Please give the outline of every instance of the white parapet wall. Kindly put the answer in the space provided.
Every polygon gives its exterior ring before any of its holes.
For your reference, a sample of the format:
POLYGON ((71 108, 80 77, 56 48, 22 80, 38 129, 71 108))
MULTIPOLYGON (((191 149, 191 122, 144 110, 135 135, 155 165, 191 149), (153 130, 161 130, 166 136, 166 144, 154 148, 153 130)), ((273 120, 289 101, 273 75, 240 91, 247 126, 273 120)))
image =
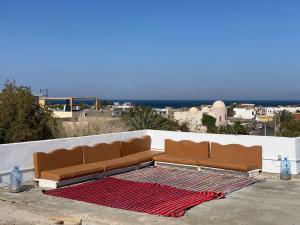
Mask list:
POLYGON ((164 143, 165 139, 182 140, 191 140, 197 142, 204 141, 217 142, 221 144, 239 144, 247 146, 260 145, 262 146, 263 154, 263 171, 271 173, 280 173, 280 161, 278 160, 278 156, 287 157, 291 162, 292 167, 291 168, 293 174, 297 174, 300 173, 300 138, 269 137, 244 135, 231 135, 211 134, 197 133, 179 132, 152 130, 142 130, 140 131, 124 132, 98 135, 58 139, 18 143, 6 144, 0 145, 0 186, 6 186, 9 182, 9 173, 15 165, 19 165, 23 173, 24 181, 28 181, 33 179, 33 158, 32 156, 34 152, 49 152, 55 149, 64 148, 69 149, 76 146, 85 145, 91 146, 98 143, 109 143, 118 140, 122 140, 124 141, 136 137, 141 137, 145 135, 150 135, 152 139, 151 148, 164 150, 164 143))
POLYGON ((296 138, 295 137, 295 142, 296 148, 295 146, 297 165, 297 171, 299 175, 300 171, 300 137, 296 138))
POLYGON ((177 132, 167 131, 147 130, 147 134, 152 137, 152 148, 164 149, 164 139, 181 140, 191 140, 196 142, 205 141, 216 142, 222 144, 240 144, 246 146, 260 145, 262 147, 263 169, 262 167, 263 172, 274 173, 280 173, 280 161, 278 160, 278 156, 284 157, 288 157, 291 163, 291 170, 292 174, 296 174, 300 173, 300 138, 271 137, 267 136, 236 135, 211 134, 203 133, 177 132))
POLYGON ((140 131, 125 132, 97 135, 78 137, 47 140, 17 143, 7 144, 0 144, 0 186, 6 186, 9 182, 9 173, 15 165, 19 165, 23 173, 23 180, 28 181, 33 179, 33 152, 49 152, 55 149, 63 148, 68 149, 76 146, 87 145, 91 146, 98 143, 109 143, 118 140, 127 140, 131 138, 137 137, 141 137, 147 134, 146 130, 140 131))

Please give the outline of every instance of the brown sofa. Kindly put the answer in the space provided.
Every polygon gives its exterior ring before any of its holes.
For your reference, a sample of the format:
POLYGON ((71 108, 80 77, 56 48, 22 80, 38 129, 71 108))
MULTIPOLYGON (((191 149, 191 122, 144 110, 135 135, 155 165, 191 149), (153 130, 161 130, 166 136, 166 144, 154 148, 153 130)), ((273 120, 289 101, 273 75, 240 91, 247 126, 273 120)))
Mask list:
MULTIPOLYGON (((78 146, 80 147, 75 147, 69 150, 65 149, 58 149, 53 151, 49 153, 39 152, 33 153, 33 157, 35 172, 35 177, 38 178, 58 180, 65 176, 71 177, 70 178, 82 173, 84 174, 88 173, 83 166, 83 150, 84 146, 78 146), (70 176, 69 173, 73 173, 70 176)), ((96 172, 99 170, 96 168, 91 172, 96 172)), ((101 170, 101 168, 98 169, 101 170)))
POLYGON ((198 160, 198 166, 210 167, 247 172, 253 170, 262 168, 262 150, 261 146, 254 146, 248 147, 237 144, 233 144, 223 145, 216 143, 211 143, 211 148, 210 155, 209 159, 202 160, 198 160))
POLYGON ((136 166, 143 163, 148 162, 153 160, 153 156, 161 154, 162 152, 150 150, 151 142, 150 136, 145 136, 141 138, 134 138, 124 142, 117 141, 109 144, 103 143, 97 144, 91 147, 87 146, 77 146, 70 150, 62 149, 55 150, 49 153, 39 152, 34 153, 33 156, 35 172, 35 177, 50 180, 59 181, 92 174, 102 173, 101 172, 113 170, 131 166, 136 166))
POLYGON ((165 153, 161 155, 155 156, 154 155, 154 160, 156 161, 172 163, 190 165, 198 166, 198 160, 204 159, 208 159, 209 155, 209 142, 201 142, 197 143, 192 141, 185 140, 181 141, 176 141, 168 139, 166 139, 165 142, 165 153))
POLYGON ((179 142, 167 139, 165 141, 165 153, 157 156, 154 156, 154 160, 160 162, 189 165, 193 166, 206 167, 247 172, 253 170, 262 168, 262 150, 261 146, 254 146, 248 147, 236 144, 223 145, 216 143, 211 143, 211 148, 209 142, 202 142, 198 143, 190 141, 184 140, 179 142))

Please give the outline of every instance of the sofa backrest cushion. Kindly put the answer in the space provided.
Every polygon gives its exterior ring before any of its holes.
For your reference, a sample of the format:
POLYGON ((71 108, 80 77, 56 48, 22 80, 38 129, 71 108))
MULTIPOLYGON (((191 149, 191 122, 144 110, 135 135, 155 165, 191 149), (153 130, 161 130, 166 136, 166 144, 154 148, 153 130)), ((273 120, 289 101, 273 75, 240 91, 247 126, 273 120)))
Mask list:
POLYGON ((121 144, 121 153, 122 157, 125 156, 140 152, 150 150, 151 146, 151 139, 148 135, 141 138, 133 138, 127 141, 122 141, 121 144))
POLYGON ((172 155, 184 158, 197 159, 207 159, 209 156, 209 142, 206 141, 197 143, 189 140, 176 141, 168 139, 166 139, 165 142, 165 153, 169 155, 172 155))
POLYGON ((110 144, 104 143, 97 144, 91 147, 87 146, 84 147, 84 163, 90 163, 108 160, 112 159, 119 158, 121 157, 120 146, 120 142, 118 141, 114 141, 116 142, 108 143, 110 144))
POLYGON ((36 179, 41 177, 41 172, 46 170, 50 170, 54 169, 83 164, 83 146, 78 146, 69 150, 67 149, 57 149, 52 151, 48 153, 42 152, 37 152, 33 154, 34 166, 35 171, 35 175, 36 179))
POLYGON ((257 166, 257 168, 262 168, 262 147, 260 146, 254 146, 248 147, 241 145, 237 144, 233 144, 223 145, 216 143, 212 142, 214 143, 211 143, 211 152, 210 157, 211 159, 222 160, 231 161, 236 162, 253 164, 257 166))

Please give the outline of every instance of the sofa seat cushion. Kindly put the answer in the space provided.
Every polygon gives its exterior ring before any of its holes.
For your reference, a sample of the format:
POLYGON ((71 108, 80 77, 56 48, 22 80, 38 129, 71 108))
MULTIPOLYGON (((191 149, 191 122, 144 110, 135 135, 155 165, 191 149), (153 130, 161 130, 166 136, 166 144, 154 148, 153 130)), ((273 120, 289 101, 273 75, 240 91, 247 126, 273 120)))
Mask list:
POLYGON ((250 163, 240 161, 238 162, 230 160, 223 160, 217 159, 219 160, 213 159, 208 159, 206 160, 198 160, 198 165, 201 166, 216 168, 231 170, 242 171, 247 172, 258 168, 257 167, 255 164, 248 164, 250 163))
POLYGON ((176 156, 172 155, 165 154, 161 154, 161 155, 154 156, 153 159, 156 161, 158 161, 172 163, 178 164, 191 165, 198 165, 197 159, 189 158, 186 157, 186 158, 176 156))
POLYGON ((164 152, 163 151, 147 150, 149 151, 145 151, 133 154, 126 156, 127 159, 127 157, 129 158, 133 158, 137 160, 139 162, 137 163, 142 163, 146 162, 153 161, 153 157, 159 155, 164 154, 164 152))
POLYGON ((106 171, 123 168, 125 167, 137 165, 138 164, 138 160, 134 158, 130 157, 121 157, 123 158, 118 158, 104 161, 93 163, 91 164, 94 164, 104 168, 104 171, 106 171))
POLYGON ((93 163, 89 164, 84 164, 72 166, 61 168, 50 170, 42 171, 41 174, 41 178, 44 179, 59 181, 62 180, 73 178, 86 175, 100 172, 104 171, 104 167, 93 163))

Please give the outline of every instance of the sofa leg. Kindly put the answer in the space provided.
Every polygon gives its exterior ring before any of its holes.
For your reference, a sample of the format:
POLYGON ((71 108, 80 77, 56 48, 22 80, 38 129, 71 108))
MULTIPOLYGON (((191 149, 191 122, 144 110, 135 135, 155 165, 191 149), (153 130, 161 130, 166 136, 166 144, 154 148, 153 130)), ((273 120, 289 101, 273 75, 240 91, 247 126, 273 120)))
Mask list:
POLYGON ((54 189, 58 188, 58 181, 49 180, 43 179, 37 179, 39 187, 44 188, 49 188, 54 189))
POLYGON ((259 175, 261 173, 261 169, 255 169, 257 170, 248 171, 248 173, 247 173, 249 178, 255 177, 259 175))

